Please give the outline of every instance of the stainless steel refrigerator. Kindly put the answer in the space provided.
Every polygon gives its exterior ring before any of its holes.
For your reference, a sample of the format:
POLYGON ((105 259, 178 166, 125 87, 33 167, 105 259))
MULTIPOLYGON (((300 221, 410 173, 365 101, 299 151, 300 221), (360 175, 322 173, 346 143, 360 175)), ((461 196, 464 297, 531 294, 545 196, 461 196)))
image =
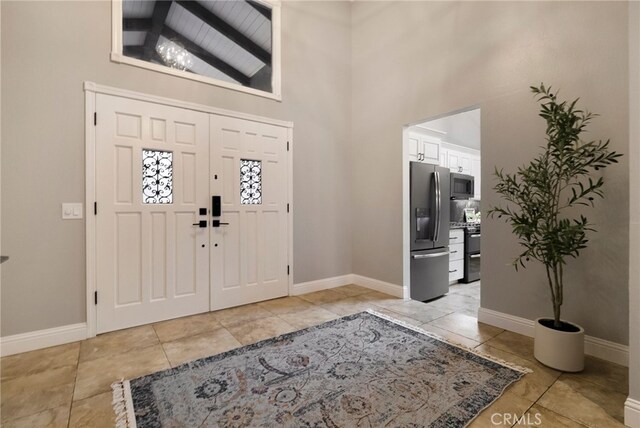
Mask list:
POLYGON ((434 165, 417 162, 410 162, 410 237, 411 241, 410 254, 410 297, 415 300, 424 301, 438 297, 448 292, 449 240, 450 208, 450 169, 434 165))

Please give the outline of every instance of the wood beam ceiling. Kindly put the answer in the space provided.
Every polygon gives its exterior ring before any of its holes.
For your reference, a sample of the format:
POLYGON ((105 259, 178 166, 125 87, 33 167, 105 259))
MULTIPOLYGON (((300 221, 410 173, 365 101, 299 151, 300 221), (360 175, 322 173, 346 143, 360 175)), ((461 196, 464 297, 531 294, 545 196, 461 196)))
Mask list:
POLYGON ((267 6, 255 0, 245 0, 247 3, 262 15, 270 21, 271 21, 271 9, 267 6))
POLYGON ((182 35, 166 26, 162 30, 162 36, 172 41, 179 43, 189 52, 207 63, 221 72, 237 81, 243 85, 247 86, 250 82, 250 78, 243 73, 219 58, 204 49, 198 45, 192 42, 182 35))
POLYGON ((152 30, 153 23, 152 19, 146 18, 123 18, 123 31, 143 31, 147 32, 152 30))
POLYGON ((145 54, 144 58, 150 60, 156 51, 156 47, 160 34, 165 26, 165 22, 173 0, 156 0, 154 7, 153 13, 151 18, 152 24, 151 30, 147 34, 145 39, 144 48, 145 54))
POLYGON ((247 37, 242 33, 222 19, 207 9, 196 1, 180 0, 175 0, 178 4, 222 34, 267 65, 271 65, 271 54, 247 37))

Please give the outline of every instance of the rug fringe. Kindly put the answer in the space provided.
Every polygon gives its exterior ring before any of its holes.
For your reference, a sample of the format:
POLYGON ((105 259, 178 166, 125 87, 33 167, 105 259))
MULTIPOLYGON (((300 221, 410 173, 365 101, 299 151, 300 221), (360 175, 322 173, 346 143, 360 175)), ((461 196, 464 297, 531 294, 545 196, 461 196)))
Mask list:
POLYGON ((112 405, 116 415, 115 428, 136 428, 135 414, 134 414, 129 381, 122 380, 113 383, 111 386, 113 395, 112 405))
POLYGON ((367 309, 366 312, 376 316, 398 324, 404 327, 425 335, 476 355, 507 367, 524 374, 533 373, 531 369, 517 365, 507 361, 478 350, 450 340, 434 333, 430 332, 382 313, 376 311, 372 309, 367 309))

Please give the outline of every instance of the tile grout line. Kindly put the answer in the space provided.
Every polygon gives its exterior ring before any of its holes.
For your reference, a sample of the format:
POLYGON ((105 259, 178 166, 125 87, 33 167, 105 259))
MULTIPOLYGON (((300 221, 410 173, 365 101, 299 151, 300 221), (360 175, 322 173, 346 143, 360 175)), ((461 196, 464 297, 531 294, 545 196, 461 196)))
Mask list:
POLYGON ((70 426, 70 423, 73 406, 78 377, 78 372, 79 368, 82 345, 83 341, 79 341, 78 352, 78 356, 76 364, 76 367, 74 375, 74 385, 73 390, 71 396, 71 401, 69 407, 69 414, 67 420, 67 428, 71 427, 70 426))
POLYGON ((173 368, 172 362, 169 359, 164 347, 164 343, 161 341, 159 336, 155 328, 155 324, 151 324, 151 326, 157 339, 158 339, 158 342, 161 347, 163 354, 168 363, 170 368, 173 368))
MULTIPOLYGON (((612 392, 617 394, 621 394, 627 396, 629 395, 628 392, 622 392, 600 384, 592 381, 592 380, 581 378, 580 381, 589 383, 589 384, 607 391, 612 392)), ((563 372, 560 375, 557 380, 561 380, 560 379, 563 375, 567 375, 567 373, 563 372)))

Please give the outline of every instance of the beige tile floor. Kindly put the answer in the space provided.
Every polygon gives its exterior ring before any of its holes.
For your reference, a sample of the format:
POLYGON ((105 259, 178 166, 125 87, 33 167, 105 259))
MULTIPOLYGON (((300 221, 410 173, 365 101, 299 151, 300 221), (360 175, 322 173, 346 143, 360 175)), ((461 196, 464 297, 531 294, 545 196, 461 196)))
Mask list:
POLYGON ((80 342, 1 358, 0 410, 1 424, 6 427, 111 427, 115 424, 111 403, 110 383, 121 378, 133 378, 261 340, 371 308, 454 341, 534 370, 510 388, 472 423, 470 427, 512 426, 517 418, 526 415, 525 419, 535 423, 538 417, 544 427, 622 427, 623 405, 628 388, 626 368, 588 357, 585 371, 578 374, 564 374, 540 365, 532 356, 532 339, 480 323, 475 318, 479 304, 479 283, 453 285, 448 295, 426 304, 398 299, 384 294, 354 285, 177 319, 106 334, 80 342))

